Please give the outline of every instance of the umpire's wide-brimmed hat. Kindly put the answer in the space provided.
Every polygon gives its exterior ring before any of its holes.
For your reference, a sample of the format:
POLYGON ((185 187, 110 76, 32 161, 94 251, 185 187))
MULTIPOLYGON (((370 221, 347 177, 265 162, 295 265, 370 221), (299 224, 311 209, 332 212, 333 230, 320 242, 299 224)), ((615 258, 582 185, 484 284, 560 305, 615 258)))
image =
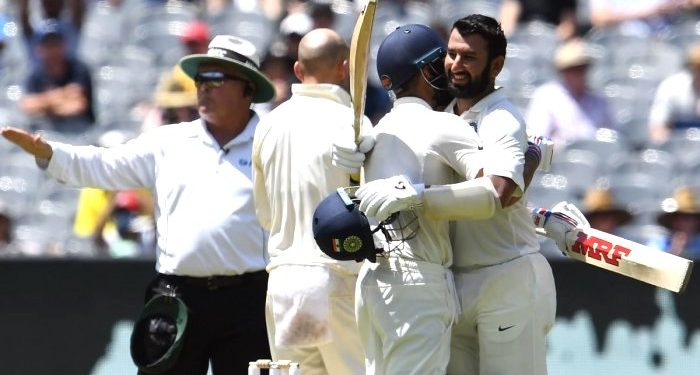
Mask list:
POLYGON ((632 218, 632 213, 615 202, 613 195, 609 189, 597 187, 593 187, 588 190, 584 196, 583 209, 584 216, 590 221, 600 216, 612 216, 616 218, 619 225, 623 225, 629 222, 632 218))
POLYGON ((675 217, 682 216, 690 216, 700 218, 700 205, 692 188, 687 186, 682 186, 675 190, 672 197, 663 200, 661 206, 661 212, 657 217, 657 222, 667 228, 672 229, 672 222, 675 217))
POLYGON ((187 306, 178 297, 166 295, 156 295, 146 304, 132 331, 130 348, 132 359, 141 372, 148 374, 160 374, 166 371, 175 364, 179 356, 186 331, 188 316, 187 306))
POLYGON ((227 65, 233 68, 251 80, 255 86, 255 90, 253 96, 253 102, 256 103, 266 102, 272 99, 276 93, 273 85, 269 79, 260 71, 260 60, 256 48, 250 41, 237 37, 229 35, 217 35, 209 44, 207 53, 189 55, 182 58, 179 63, 185 73, 192 78, 196 75, 199 65, 205 63, 211 63, 227 65))

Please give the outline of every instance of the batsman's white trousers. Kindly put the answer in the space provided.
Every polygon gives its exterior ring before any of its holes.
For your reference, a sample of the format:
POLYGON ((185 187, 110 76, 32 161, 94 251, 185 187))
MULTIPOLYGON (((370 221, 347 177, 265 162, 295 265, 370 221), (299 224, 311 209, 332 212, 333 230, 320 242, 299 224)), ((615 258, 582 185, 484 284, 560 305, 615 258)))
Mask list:
POLYGON ((330 276, 329 291, 330 301, 329 322, 332 338, 330 343, 313 347, 295 348, 277 348, 274 344, 275 333, 271 299, 269 294, 266 301, 266 312, 267 332, 273 360, 289 360, 299 363, 303 375, 356 375, 364 373, 364 353, 362 349, 354 313, 355 285, 358 276, 345 274, 331 269, 330 276))
POLYGON ((378 257, 378 263, 365 262, 358 277, 356 304, 356 311, 361 340, 365 351, 366 375, 444 375, 449 358, 451 328, 457 314, 458 304, 455 293, 453 276, 449 269, 437 264, 407 260, 395 257, 384 258, 378 257))
POLYGON ((542 375, 547 373, 546 362, 546 335, 554 324, 556 309, 556 294, 551 267, 545 258, 538 252, 520 257, 502 264, 484 267, 471 270, 454 270, 455 281, 462 308, 462 312, 452 333, 451 354, 448 374, 453 375, 473 374, 486 375, 542 375))

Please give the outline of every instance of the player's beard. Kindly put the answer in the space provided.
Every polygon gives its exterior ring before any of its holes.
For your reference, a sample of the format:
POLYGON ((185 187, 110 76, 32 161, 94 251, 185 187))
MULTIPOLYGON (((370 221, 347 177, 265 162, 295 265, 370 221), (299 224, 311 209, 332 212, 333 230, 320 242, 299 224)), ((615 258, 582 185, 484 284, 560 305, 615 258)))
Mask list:
POLYGON ((489 68, 490 64, 487 64, 484 68, 479 76, 470 80, 470 82, 465 85, 458 85, 453 84, 452 76, 452 72, 447 72, 448 80, 448 90, 451 95, 457 98, 466 99, 470 99, 478 97, 489 88, 492 83, 490 80, 489 68))

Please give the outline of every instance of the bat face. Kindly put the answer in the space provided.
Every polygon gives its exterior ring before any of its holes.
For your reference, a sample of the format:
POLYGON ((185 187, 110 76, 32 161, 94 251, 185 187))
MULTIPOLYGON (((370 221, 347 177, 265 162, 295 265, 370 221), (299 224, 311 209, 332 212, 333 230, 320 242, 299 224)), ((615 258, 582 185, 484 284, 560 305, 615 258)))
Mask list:
POLYGON ((568 253, 570 257, 601 268, 679 293, 684 290, 692 273, 693 261, 680 257, 604 232, 590 228, 571 232, 567 236, 567 243, 571 244, 568 253))
POLYGON ((351 41, 349 61, 350 85, 350 92, 352 100, 354 116, 354 120, 353 127, 355 131, 355 139, 359 142, 360 129, 364 111, 367 80, 368 62, 369 49, 375 11, 376 10, 377 0, 369 0, 357 20, 354 29, 351 41))

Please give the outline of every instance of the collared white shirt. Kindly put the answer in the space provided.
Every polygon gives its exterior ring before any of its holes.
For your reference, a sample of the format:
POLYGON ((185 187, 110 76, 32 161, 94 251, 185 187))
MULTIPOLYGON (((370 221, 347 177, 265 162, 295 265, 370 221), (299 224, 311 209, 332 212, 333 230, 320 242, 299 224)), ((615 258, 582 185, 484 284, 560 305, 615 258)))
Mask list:
POLYGON ((89 186, 115 190, 141 187, 149 189, 154 195, 157 232, 157 271, 161 273, 192 276, 233 275, 264 269, 268 259, 266 247, 266 233, 257 222, 254 210, 251 175, 251 152, 253 135, 259 119, 255 114, 241 133, 222 148, 206 129, 202 120, 164 126, 152 129, 124 144, 108 148, 88 146, 73 146, 51 141, 53 153, 46 172, 58 180, 72 186, 89 186))
POLYGON ((604 98, 588 93, 577 99, 573 97, 567 89, 559 82, 549 82, 537 88, 534 93, 526 111, 526 118, 529 134, 550 137, 556 145, 563 146, 577 139, 593 139, 598 128, 609 128, 613 127, 612 119, 608 105, 604 98))
MULTIPOLYGON (((312 227, 313 214, 318 204, 338 188, 351 185, 349 174, 331 164, 333 142, 345 139, 349 145, 354 143, 353 116, 350 95, 339 86, 331 84, 293 84, 291 98, 274 109, 261 120, 255 135, 253 151, 253 172, 256 210, 260 223, 270 231, 269 247, 271 260, 268 271, 281 264, 326 264, 356 275, 361 264, 354 261, 337 261, 325 255, 318 247, 313 236, 312 227)), ((371 121, 365 117, 363 121, 363 132, 371 131, 371 121)))
POLYGON ((692 74, 688 71, 683 71, 670 76, 663 80, 658 86, 652 106, 649 115, 649 122, 650 126, 655 127, 673 126, 673 122, 677 120, 693 120, 697 121, 700 116, 700 92, 694 90, 692 74))
MULTIPOLYGON (((391 111, 382 118, 375 128, 376 144, 365 164, 365 179, 369 181, 405 174, 413 184, 422 183, 428 185, 449 184, 461 180, 474 178, 482 168, 477 134, 458 117, 447 113, 434 111, 427 102, 415 97, 404 97, 396 100, 391 111)), ((422 208, 415 211, 420 228, 415 237, 402 244, 388 243, 390 255, 448 266, 452 265, 452 249, 449 239, 449 222, 433 220, 423 215, 422 208)), ((401 215, 411 215, 402 211, 401 215)))
MULTIPOLYGON (((535 229, 526 206, 527 200, 524 196, 515 205, 502 209, 497 209, 493 217, 487 220, 463 220, 455 223, 453 235, 454 263, 455 268, 499 264, 522 255, 539 251, 539 244, 536 237, 535 229)), ((506 98, 500 88, 478 101, 460 117, 475 129, 488 156, 484 162, 484 175, 497 175, 509 178, 515 182, 520 189, 524 191, 524 154, 528 148, 525 122, 516 107, 506 98)), ((445 110, 453 113, 456 105, 456 99, 445 110)))

